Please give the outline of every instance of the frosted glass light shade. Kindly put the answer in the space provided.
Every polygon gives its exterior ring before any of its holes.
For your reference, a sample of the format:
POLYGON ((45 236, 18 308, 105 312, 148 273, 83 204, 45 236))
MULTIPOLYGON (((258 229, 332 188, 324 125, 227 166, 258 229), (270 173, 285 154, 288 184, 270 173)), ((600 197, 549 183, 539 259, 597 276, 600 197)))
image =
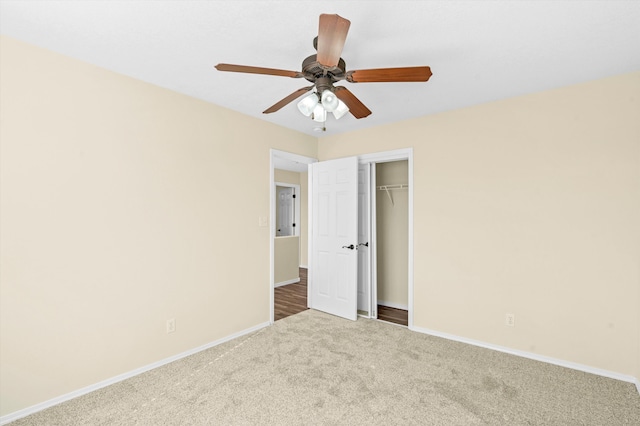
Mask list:
POLYGON ((306 116, 310 116, 314 110, 319 101, 316 93, 312 93, 304 98, 297 104, 299 111, 306 116))
POLYGON ((324 122, 326 121, 327 111, 323 108, 322 104, 317 104, 314 109, 312 117, 314 121, 319 122, 324 122))
POLYGON ((348 112, 349 112, 349 109, 345 103, 340 100, 338 100, 338 107, 332 112, 335 118, 339 119, 343 116, 348 112))
POLYGON ((321 101, 323 106, 325 110, 329 112, 333 112, 337 108, 339 104, 339 100, 333 92, 329 90, 323 90, 321 97, 321 101))

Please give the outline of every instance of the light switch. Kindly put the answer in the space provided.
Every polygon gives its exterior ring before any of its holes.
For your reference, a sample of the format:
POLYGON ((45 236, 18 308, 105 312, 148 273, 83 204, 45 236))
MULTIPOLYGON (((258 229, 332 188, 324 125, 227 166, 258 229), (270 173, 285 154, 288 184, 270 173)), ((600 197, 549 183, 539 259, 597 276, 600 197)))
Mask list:
POLYGON ((268 227, 268 218, 265 216, 260 216, 259 219, 259 227, 268 227))

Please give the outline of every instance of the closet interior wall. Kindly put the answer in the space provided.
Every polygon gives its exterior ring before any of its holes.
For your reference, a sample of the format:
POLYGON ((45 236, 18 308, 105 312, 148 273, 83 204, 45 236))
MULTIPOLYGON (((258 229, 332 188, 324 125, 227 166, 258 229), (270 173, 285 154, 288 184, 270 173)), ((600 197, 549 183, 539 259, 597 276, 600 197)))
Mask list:
POLYGON ((408 190, 397 186, 408 184, 408 160, 376 163, 376 222, 377 244, 377 299, 379 305, 408 310, 408 190), (390 186, 395 189, 380 189, 381 186, 390 186))

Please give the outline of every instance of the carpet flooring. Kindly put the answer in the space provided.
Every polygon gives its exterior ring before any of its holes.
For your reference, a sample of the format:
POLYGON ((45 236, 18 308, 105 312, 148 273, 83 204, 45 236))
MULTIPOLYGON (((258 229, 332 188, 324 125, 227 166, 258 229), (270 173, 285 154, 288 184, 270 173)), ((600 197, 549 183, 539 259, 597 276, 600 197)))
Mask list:
POLYGON ((384 322, 364 319, 348 321, 311 309, 278 321, 269 327, 16 421, 13 426, 26 425, 636 425, 640 424, 640 396, 632 384, 422 334, 384 322))

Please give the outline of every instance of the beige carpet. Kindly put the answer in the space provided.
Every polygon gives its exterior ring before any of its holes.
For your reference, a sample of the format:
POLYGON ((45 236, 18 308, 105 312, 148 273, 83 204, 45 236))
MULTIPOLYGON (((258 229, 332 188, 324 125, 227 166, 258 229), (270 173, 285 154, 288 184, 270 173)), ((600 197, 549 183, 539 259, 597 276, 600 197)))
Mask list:
POLYGON ((273 326, 14 422, 12 425, 489 425, 640 425, 640 399, 635 385, 409 331, 404 328, 372 320, 347 321, 311 310, 277 321, 273 326))

